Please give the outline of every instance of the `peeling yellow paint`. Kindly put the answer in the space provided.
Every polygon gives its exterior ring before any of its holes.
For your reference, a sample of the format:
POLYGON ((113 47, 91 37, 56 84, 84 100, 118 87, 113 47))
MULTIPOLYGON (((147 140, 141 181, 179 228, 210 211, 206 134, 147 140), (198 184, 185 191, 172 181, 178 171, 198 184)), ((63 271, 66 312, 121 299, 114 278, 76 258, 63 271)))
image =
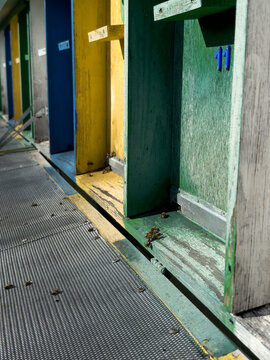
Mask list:
POLYGON ((118 222, 123 225, 123 179, 118 175, 112 172, 107 173, 103 175, 103 171, 97 171, 90 174, 86 174, 82 175, 76 177, 76 184, 99 204, 103 208, 118 222))
POLYGON ((92 31, 106 25, 107 19, 107 6, 106 1, 94 0, 74 0, 74 36, 75 68, 75 97, 77 118, 76 135, 76 168, 78 175, 86 172, 96 170, 104 166, 106 155, 108 151, 106 134, 107 130, 107 60, 106 56, 107 48, 107 43, 88 43, 88 32, 92 31))
POLYGON ((12 64, 13 91, 14 105, 14 120, 16 121, 20 118, 22 114, 21 95, 21 86, 20 67, 20 63, 19 58, 20 60, 19 49, 19 45, 18 22, 18 17, 17 15, 12 18, 10 24, 11 42, 12 64))
POLYGON ((69 198, 73 203, 90 221, 97 229, 103 238, 108 242, 113 245, 114 242, 122 240, 124 238, 122 234, 94 208, 94 207, 79 194, 69 196, 69 198))
MULTIPOLYGON (((110 134, 110 151, 111 153, 115 152, 117 157, 124 160, 124 39, 109 42, 110 44, 110 99, 109 110, 111 115, 110 134)), ((120 1, 118 0, 110 0, 110 25, 117 25, 122 24, 120 1)))
POLYGON ((235 352, 218 358, 218 360, 247 360, 247 358, 243 355, 237 352, 235 352))

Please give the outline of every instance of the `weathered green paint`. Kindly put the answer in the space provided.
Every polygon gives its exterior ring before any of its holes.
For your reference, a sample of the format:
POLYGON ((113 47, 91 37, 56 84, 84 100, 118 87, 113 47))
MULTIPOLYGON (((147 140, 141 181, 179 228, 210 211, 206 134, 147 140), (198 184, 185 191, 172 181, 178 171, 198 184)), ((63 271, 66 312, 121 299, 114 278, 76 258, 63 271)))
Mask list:
POLYGON ((159 240, 153 241, 151 252, 156 257, 165 265, 170 266, 175 274, 184 272, 189 281, 193 286, 219 301, 223 301, 223 282, 225 262, 225 246, 221 241, 194 223, 187 219, 178 212, 170 212, 168 218, 164 219, 159 215, 151 215, 129 220, 125 224, 130 225, 137 230, 141 244, 145 246, 146 242, 145 234, 154 226, 160 229, 162 235, 159 240))
MULTIPOLYGON (((21 84, 22 90, 21 88, 22 100, 22 111, 24 112, 30 107, 32 102, 31 99, 31 73, 30 58, 31 60, 30 52, 29 29, 29 7, 27 7, 18 15, 19 23, 19 32, 20 50, 21 84)), ((24 135, 28 136, 33 137, 33 125, 24 131, 24 135)), ((24 123, 30 119, 30 114, 24 121, 24 123)))
POLYGON ((144 216, 134 219, 124 219, 125 228, 144 246, 146 242, 145 234, 154 226, 158 227, 162 236, 159 239, 152 242, 152 249, 148 248, 146 249, 156 258, 206 307, 234 334, 234 320, 223 304, 223 285, 225 254, 225 245, 218 239, 184 217, 178 212, 170 212, 167 219, 161 218, 160 214, 144 216))
POLYGON ((194 1, 186 0, 170 0, 157 5, 154 8, 154 15, 155 21, 160 20, 172 21, 179 20, 196 19, 228 10, 236 5, 236 0, 192 0, 194 1))
MULTIPOLYGON (((223 210, 227 210, 228 159, 228 155, 230 120, 233 63, 230 71, 226 71, 224 66, 222 72, 218 72, 214 57, 217 47, 207 48, 201 30, 198 20, 191 20, 184 23, 184 38, 181 117, 178 121, 181 121, 180 160, 180 188, 187 192, 204 200, 223 210)), ((233 45, 232 47, 232 61, 233 59, 233 45)))
POLYGON ((171 144, 171 129, 173 94, 173 53, 174 23, 164 23, 156 24, 153 20, 153 6, 157 2, 153 0, 130 0, 125 2, 125 82, 126 86, 125 93, 126 98, 125 105, 125 185, 124 208, 125 215, 132 216, 151 210, 169 201, 171 144))
POLYGON ((228 354, 236 350, 235 345, 199 311, 197 307, 182 294, 169 280, 153 267, 153 266, 128 240, 124 239, 114 243, 114 245, 129 264, 147 284, 152 290, 161 300, 178 319, 185 328, 197 339, 201 346, 205 347, 208 351, 216 357, 220 357, 228 354))

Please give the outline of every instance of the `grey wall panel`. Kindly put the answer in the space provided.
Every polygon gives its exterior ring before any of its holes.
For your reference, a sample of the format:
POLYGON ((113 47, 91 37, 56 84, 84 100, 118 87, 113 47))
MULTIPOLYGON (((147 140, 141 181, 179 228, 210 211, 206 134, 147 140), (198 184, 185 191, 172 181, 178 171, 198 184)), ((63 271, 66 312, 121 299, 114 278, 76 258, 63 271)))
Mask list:
POLYGON ((2 108, 3 114, 7 114, 8 113, 7 96, 7 90, 6 73, 6 69, 5 50, 5 46, 4 31, 1 31, 0 34, 0 63, 1 83, 1 90, 2 104, 2 108))
POLYGON ((31 0, 30 5, 31 40, 31 58, 32 64, 33 108, 34 114, 40 113, 36 122, 35 129, 35 140, 39 141, 48 139, 48 118, 44 110, 48 108, 47 83, 47 76, 46 53, 44 50, 46 48, 45 33, 44 4, 44 0, 31 0))

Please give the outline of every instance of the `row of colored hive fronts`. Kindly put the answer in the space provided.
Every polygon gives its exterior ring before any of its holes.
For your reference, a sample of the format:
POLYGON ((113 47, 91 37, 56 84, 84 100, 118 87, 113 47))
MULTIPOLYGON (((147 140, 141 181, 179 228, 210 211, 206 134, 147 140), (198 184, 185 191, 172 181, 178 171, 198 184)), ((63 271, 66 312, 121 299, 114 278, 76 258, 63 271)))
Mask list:
POLYGON ((228 147, 230 118, 232 71, 217 72, 214 56, 219 45, 225 45, 233 39, 235 11, 227 13, 225 31, 212 42, 209 24, 200 22, 196 19, 183 22, 155 22, 153 14, 154 1, 128 1, 128 17, 124 19, 124 0, 89 1, 85 0, 33 0, 26 3, 3 30, 1 37, 1 75, 3 112, 16 122, 30 106, 32 116, 37 117, 35 124, 25 130, 25 134, 37 141, 50 140, 50 154, 73 152, 74 173, 82 174, 106 167, 106 158, 115 158, 116 172, 123 176, 126 170, 125 196, 128 200, 125 211, 129 215, 141 213, 152 209, 168 200, 171 187, 180 188, 226 212, 228 147))
POLYGON ((19 13, 13 16, 3 31, 1 39, 1 67, 3 110, 11 120, 18 121, 27 109, 31 107, 32 115, 40 114, 39 118, 32 127, 27 129, 24 134, 40 141, 50 138, 50 153, 52 154, 74 150, 76 173, 83 173, 101 168, 104 164, 107 153, 113 154, 123 161, 124 155, 124 39, 124 7, 123 0, 101 1, 76 1, 64 0, 52 1, 34 0, 22 6, 19 13), (104 26, 108 34, 89 43, 88 33, 104 26), (49 105, 49 125, 46 119, 46 109, 49 105), (110 42, 112 36, 115 41, 110 42))

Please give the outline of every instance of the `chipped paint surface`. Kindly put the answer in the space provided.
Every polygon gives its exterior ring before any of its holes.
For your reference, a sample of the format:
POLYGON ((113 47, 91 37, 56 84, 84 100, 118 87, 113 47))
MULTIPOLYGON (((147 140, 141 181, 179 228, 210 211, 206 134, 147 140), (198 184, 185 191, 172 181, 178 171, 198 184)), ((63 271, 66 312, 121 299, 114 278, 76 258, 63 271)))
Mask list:
POLYGON ((123 224, 122 217, 123 219, 123 178, 113 172, 109 172, 103 175, 103 171, 97 171, 95 172, 78 176, 76 178, 76 184, 79 186, 101 206, 107 210, 109 214, 121 224, 123 224))

